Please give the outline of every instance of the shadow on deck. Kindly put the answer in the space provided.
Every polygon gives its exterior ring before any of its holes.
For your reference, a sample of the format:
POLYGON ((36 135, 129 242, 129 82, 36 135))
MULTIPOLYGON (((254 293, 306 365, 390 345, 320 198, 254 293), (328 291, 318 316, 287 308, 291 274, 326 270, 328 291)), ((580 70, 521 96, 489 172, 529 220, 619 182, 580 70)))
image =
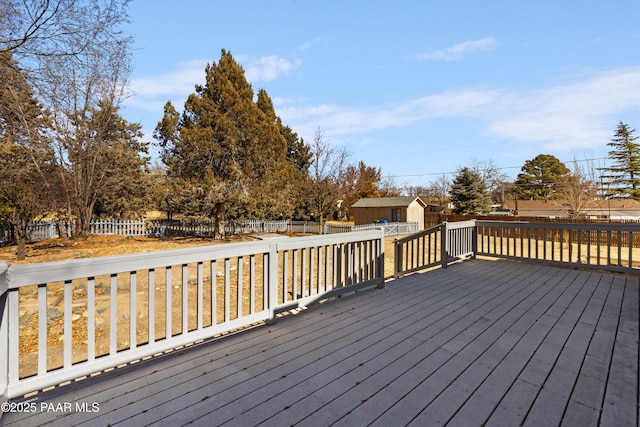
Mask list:
POLYGON ((0 421, 0 425, 14 426, 37 425, 188 425, 346 425, 486 425, 515 426, 520 424, 638 426, 638 348, 639 332, 638 278, 617 274, 540 266, 532 264, 478 259, 388 282, 385 290, 375 290, 321 304, 297 314, 283 317, 274 325, 263 326, 119 369, 38 394, 28 403, 34 412, 6 413, 0 421))

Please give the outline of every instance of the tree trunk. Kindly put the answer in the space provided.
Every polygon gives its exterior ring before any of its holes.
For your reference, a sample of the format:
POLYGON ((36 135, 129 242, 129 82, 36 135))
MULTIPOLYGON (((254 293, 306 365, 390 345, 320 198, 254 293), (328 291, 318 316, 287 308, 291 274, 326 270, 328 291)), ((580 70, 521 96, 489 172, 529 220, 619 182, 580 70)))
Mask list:
POLYGON ((214 227, 214 239, 223 239, 226 237, 225 234, 224 221, 225 223, 225 213, 224 215, 225 206, 224 202, 215 202, 214 222, 215 226, 214 227))
POLYGON ((79 237, 85 237, 89 236, 90 232, 90 225, 92 216, 93 206, 85 206, 80 208, 78 214, 78 219, 77 217, 78 222, 77 227, 75 231, 75 235, 79 237))
POLYGON ((17 244, 17 249, 16 256, 18 261, 23 261, 26 257, 26 251, 27 229, 27 224, 20 222, 14 226, 15 237, 17 244))

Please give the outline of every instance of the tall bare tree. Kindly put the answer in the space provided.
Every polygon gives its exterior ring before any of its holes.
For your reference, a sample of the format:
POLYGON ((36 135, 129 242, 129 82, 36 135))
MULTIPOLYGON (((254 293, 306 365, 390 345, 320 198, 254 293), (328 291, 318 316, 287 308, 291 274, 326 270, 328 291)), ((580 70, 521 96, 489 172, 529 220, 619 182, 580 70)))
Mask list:
POLYGON ((55 175, 53 152, 49 137, 50 133, 50 120, 42 106, 35 98, 23 72, 19 72, 9 52, 0 52, 0 221, 7 219, 12 226, 18 246, 17 257, 19 261, 25 258, 25 247, 29 223, 49 210, 55 186, 51 177, 55 175))
POLYGON ((431 191, 435 200, 439 203, 440 206, 445 206, 449 198, 449 194, 451 186, 451 183, 446 174, 443 174, 431 182, 431 191))
POLYGON ((326 216, 335 210, 339 199, 339 179, 346 167, 349 154, 345 147, 334 147, 325 136, 323 132, 319 126, 315 132, 313 140, 310 146, 310 152, 312 157, 312 161, 309 171, 309 180, 307 194, 309 198, 313 216, 317 218, 322 224, 326 216))
POLYGON ((121 183, 135 178, 145 163, 146 143, 140 142, 141 134, 139 125, 128 123, 118 114, 119 108, 126 95, 127 80, 130 72, 130 46, 132 39, 121 32, 120 26, 126 21, 125 2, 112 0, 89 0, 85 2, 74 1, 75 12, 65 17, 80 19, 94 29, 92 33, 73 32, 71 39, 63 39, 64 43, 72 42, 81 43, 86 37, 90 37, 90 43, 80 44, 81 49, 66 49, 71 54, 53 56, 41 64, 40 73, 43 77, 40 83, 41 93, 52 112, 55 125, 57 158, 62 172, 61 179, 66 195, 66 214, 76 219, 78 223, 73 234, 80 235, 88 234, 94 208, 97 201, 107 195, 117 196, 116 192, 121 183), (82 18, 77 15, 83 13, 88 14, 82 18))
MULTIPOLYGON (((115 145, 121 137, 110 133, 114 121, 103 118, 112 115, 105 110, 116 111, 123 99, 129 73, 131 37, 126 36, 121 28, 128 18, 126 11, 128 0, 4 0, 0 6, 0 52, 11 53, 16 61, 11 65, 24 74, 39 100, 50 113, 53 125, 60 182, 65 191, 65 214, 79 218, 81 223, 80 232, 86 232, 85 224, 90 220, 94 196, 88 197, 105 168, 98 167, 105 153, 94 149, 98 145, 115 145)), ((109 173, 115 173, 112 165, 106 167, 109 173)), ((103 192, 107 187, 101 186, 103 192)))
POLYGON ((584 215, 588 207, 589 203, 596 199, 599 191, 598 185, 596 168, 591 161, 583 162, 579 162, 574 158, 571 167, 571 172, 560 177, 557 182, 557 190, 560 198, 565 199, 568 204, 570 216, 576 218, 584 215))

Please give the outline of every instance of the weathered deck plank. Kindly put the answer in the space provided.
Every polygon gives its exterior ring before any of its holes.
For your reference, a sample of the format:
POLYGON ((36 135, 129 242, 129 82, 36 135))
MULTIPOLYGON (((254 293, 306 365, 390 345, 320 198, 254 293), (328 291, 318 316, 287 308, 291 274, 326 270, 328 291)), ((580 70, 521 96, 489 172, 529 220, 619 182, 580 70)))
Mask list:
MULTIPOLYGON (((517 294, 511 302, 512 308, 507 314, 491 324, 490 328, 476 339, 469 339, 464 352, 469 355, 469 363, 457 377, 452 378, 451 383, 431 402, 424 409, 413 421, 418 425, 431 420, 437 423, 446 423, 466 401, 471 394, 507 354, 510 348, 523 333, 536 322, 542 313, 541 307, 547 306, 555 298, 551 297, 544 304, 532 304, 532 299, 517 294), (514 317, 520 310, 520 319, 514 317), (513 334, 505 334, 509 329, 513 334)), ((422 387, 427 389, 431 388, 431 381, 427 380, 422 387)), ((525 289, 529 290, 536 285, 529 284, 525 289)))
POLYGON ((49 425, 268 425, 455 425, 638 425, 639 294, 637 277, 502 261, 475 260, 389 282, 386 290, 376 290, 313 307, 298 314, 282 317, 275 325, 263 326, 188 348, 39 394, 37 405, 44 403, 99 403, 98 413, 69 411, 3 415, 0 426, 49 425))
MULTIPOLYGON (((335 381, 329 383, 322 388, 300 400, 293 405, 285 412, 281 412, 268 422, 277 424, 291 418, 290 412, 298 411, 301 416, 300 421, 310 415, 309 410, 321 411, 325 414, 322 418, 322 422, 331 422, 330 414, 340 414, 355 407, 373 391, 380 387, 367 388, 366 381, 373 375, 378 374, 382 370, 391 367, 390 373, 396 377, 402 373, 398 368, 401 363, 408 370, 431 352, 438 349, 438 339, 434 337, 439 333, 444 337, 448 334, 453 334, 456 328, 450 324, 444 325, 438 315, 439 311, 433 307, 427 313, 430 315, 422 318, 408 318, 409 322, 396 323, 390 326, 390 330, 385 331, 385 340, 376 345, 375 352, 354 370, 345 372, 335 381), (432 348, 428 349, 420 344, 433 337, 432 348), (353 387, 360 396, 353 396, 349 392, 353 387), (395 362, 403 358, 410 363, 395 362), (339 405, 339 409, 334 409, 331 405, 339 405), (416 359, 410 359, 406 356, 412 356, 416 359)), ((392 382, 393 378, 386 378, 387 382, 392 382)), ((444 308, 448 313, 451 308, 444 308)), ((440 338, 444 343, 446 338, 440 338)), ((487 290, 491 286, 487 284, 487 290)), ((449 321, 454 318, 448 317, 449 321)))

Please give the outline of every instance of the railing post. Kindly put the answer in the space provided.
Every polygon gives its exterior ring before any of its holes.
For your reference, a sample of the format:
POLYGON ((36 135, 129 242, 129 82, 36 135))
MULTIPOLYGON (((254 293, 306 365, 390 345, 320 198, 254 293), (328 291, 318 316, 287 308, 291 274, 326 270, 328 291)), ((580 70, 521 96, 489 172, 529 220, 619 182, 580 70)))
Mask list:
POLYGON ((270 243, 268 257, 268 274, 267 279, 268 299, 267 301, 269 313, 269 319, 266 323, 271 324, 275 322, 276 315, 275 310, 278 304, 278 248, 277 243, 270 243))
POLYGON ((471 231, 472 231, 472 258, 476 259, 476 254, 478 250, 478 226, 476 221, 474 219, 474 224, 471 231))
POLYGON ((400 277, 400 273, 403 257, 403 245, 398 243, 398 239, 394 239, 394 278, 396 279, 400 277))
POLYGON ((335 287, 343 287, 344 285, 343 274, 344 276, 343 267, 343 260, 344 244, 339 244, 334 247, 334 273, 336 277, 335 282, 335 287))
MULTIPOLYGON (((0 406, 8 401, 9 365, 9 350, 8 305, 8 271, 9 265, 5 263, 0 263, 0 406)), ((4 411, 0 409, 0 420, 4 411)))
POLYGON ((377 268, 378 272, 378 276, 382 278, 382 283, 378 288, 386 288, 385 281, 385 239, 384 232, 385 231, 381 230, 381 234, 379 239, 377 241, 377 245, 379 245, 378 254, 379 252, 378 259, 378 264, 377 268))
POLYGON ((440 247, 441 254, 441 264, 442 268, 448 268, 449 239, 447 223, 446 221, 442 223, 441 236, 441 249, 440 247))

